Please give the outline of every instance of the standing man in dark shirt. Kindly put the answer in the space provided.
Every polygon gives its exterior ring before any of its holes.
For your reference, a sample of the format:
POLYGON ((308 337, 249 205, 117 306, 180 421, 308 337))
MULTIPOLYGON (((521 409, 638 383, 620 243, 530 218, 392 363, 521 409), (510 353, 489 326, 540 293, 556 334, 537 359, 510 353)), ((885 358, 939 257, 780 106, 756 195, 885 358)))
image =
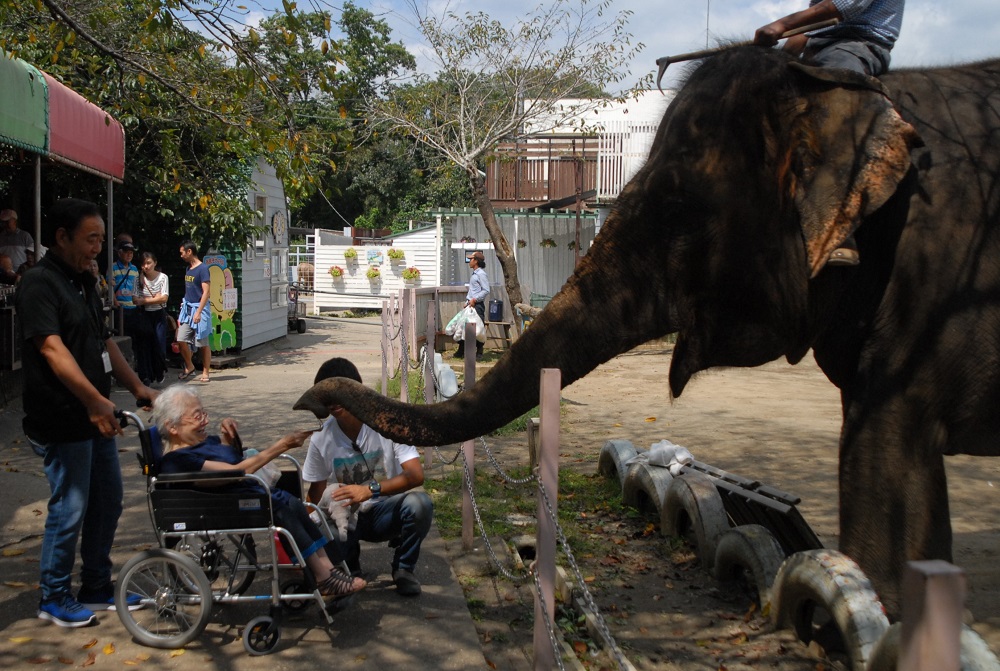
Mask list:
MULTIPOLYGON (((15 298, 24 340, 23 351, 25 432, 35 451, 44 454, 44 470, 51 489, 40 560, 41 601, 37 616, 65 627, 81 627, 95 622, 93 609, 110 610, 114 608, 110 553, 122 508, 123 488, 115 436, 121 432, 110 396, 112 375, 137 398, 151 400, 159 393, 143 385, 126 361, 102 321, 102 306, 89 263, 101 252, 106 226, 95 203, 65 198, 51 206, 42 229, 42 243, 49 247, 47 255, 24 275, 15 298), (78 537, 82 562, 81 588, 76 598, 70 592, 78 537)), ((137 598, 129 597, 129 608, 140 606, 137 598)))
POLYGON ((189 267, 185 274, 185 290, 179 315, 176 337, 184 362, 184 369, 178 377, 182 380, 191 376, 196 371, 192 357, 192 352, 195 347, 201 349, 203 362, 203 373, 199 381, 209 383, 211 354, 209 341, 212 331, 212 321, 209 301, 210 293, 210 272, 208 266, 199 259, 197 247, 193 241, 185 240, 180 247, 180 256, 189 267))

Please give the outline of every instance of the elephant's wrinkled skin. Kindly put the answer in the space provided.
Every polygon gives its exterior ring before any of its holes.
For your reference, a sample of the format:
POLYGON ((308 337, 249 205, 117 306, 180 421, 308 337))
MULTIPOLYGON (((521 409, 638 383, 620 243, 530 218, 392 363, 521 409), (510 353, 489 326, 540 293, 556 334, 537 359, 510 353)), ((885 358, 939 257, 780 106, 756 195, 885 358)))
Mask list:
POLYGON ((426 407, 396 404, 345 380, 330 380, 309 391, 297 405, 325 416, 325 407, 335 401, 392 438, 423 445, 452 443, 486 433, 537 404, 539 368, 560 367, 565 386, 608 359, 650 339, 678 332, 668 380, 673 394, 679 396, 693 374, 713 366, 755 366, 782 356, 795 363, 812 348, 821 367, 842 392, 844 420, 840 463, 841 546, 872 578, 890 612, 898 612, 898 586, 904 559, 951 558, 951 537, 943 454, 991 455, 1000 452, 1000 60, 950 68, 891 72, 882 79, 904 124, 871 80, 826 81, 848 75, 802 68, 777 51, 747 48, 716 55, 694 71, 665 114, 646 165, 630 182, 578 270, 503 359, 470 391, 449 402, 426 407), (855 268, 823 268, 824 258, 854 228, 862 262, 855 268))

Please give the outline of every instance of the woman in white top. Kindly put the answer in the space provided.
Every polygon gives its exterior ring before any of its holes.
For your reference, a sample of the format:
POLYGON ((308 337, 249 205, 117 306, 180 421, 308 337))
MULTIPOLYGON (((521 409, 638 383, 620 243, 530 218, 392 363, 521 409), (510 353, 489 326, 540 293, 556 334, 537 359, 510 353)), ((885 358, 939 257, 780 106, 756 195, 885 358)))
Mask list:
POLYGON ((166 371, 166 306, 169 296, 168 276, 157 270, 157 258, 149 251, 141 253, 141 272, 133 298, 136 305, 141 307, 140 322, 135 345, 138 373, 140 378, 148 384, 153 381, 162 382, 166 371))

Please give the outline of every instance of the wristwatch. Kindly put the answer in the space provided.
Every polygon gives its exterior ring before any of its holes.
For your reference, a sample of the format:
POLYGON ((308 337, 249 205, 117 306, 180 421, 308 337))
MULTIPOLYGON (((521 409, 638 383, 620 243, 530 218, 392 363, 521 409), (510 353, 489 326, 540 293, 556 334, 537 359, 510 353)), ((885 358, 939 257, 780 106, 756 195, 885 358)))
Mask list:
POLYGON ((368 485, 369 489, 372 494, 372 498, 378 498, 381 494, 381 485, 375 480, 371 480, 368 485))

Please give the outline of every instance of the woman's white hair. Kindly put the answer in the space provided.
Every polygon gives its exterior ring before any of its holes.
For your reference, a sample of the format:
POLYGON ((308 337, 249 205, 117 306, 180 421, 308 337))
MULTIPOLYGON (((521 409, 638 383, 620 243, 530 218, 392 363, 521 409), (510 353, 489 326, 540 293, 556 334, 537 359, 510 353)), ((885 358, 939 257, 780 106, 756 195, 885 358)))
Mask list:
POLYGON ((191 401, 200 402, 199 394, 194 388, 186 385, 173 385, 162 391, 155 401, 154 410, 152 414, 152 421, 157 427, 161 436, 166 440, 169 428, 179 424, 191 401))

